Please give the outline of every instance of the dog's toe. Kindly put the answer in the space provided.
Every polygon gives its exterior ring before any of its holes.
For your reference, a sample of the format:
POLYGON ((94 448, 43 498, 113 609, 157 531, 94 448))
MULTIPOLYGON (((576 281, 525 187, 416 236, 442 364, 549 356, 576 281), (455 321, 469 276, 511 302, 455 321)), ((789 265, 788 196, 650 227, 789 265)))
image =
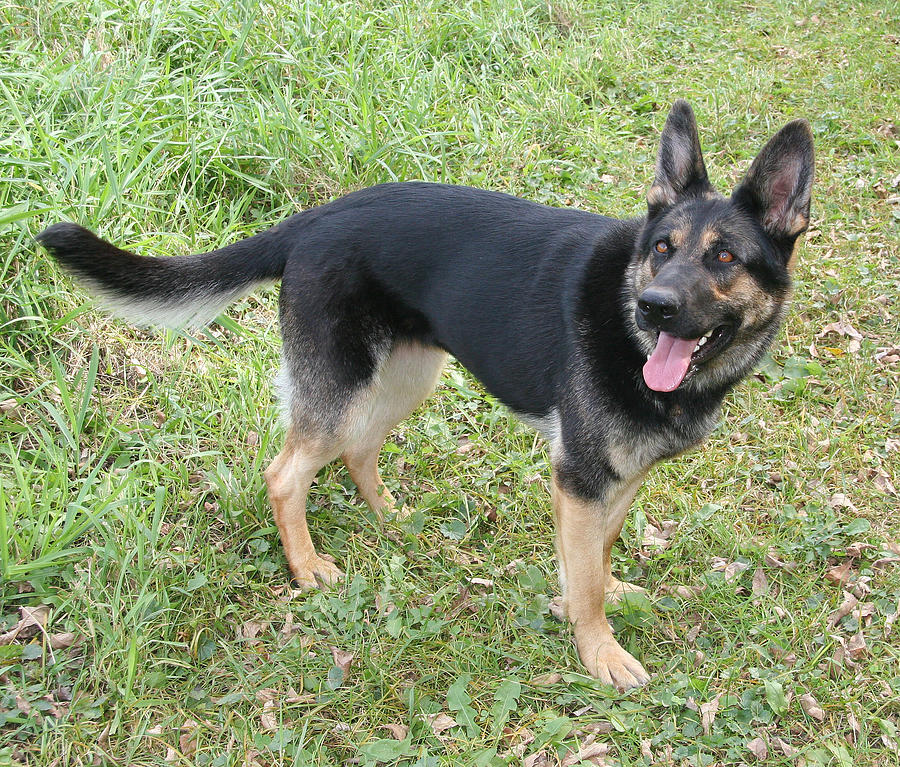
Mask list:
POLYGON ((344 577, 344 573, 332 562, 320 556, 312 556, 301 564, 292 568, 293 581, 296 587, 306 591, 317 588, 326 588, 334 586, 344 577))

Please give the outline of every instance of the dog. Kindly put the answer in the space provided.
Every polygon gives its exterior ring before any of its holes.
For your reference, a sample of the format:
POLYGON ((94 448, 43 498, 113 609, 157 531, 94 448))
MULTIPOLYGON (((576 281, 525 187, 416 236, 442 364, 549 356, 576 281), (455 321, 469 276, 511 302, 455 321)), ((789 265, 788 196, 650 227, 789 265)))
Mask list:
POLYGON ((725 394, 753 369, 776 335, 788 309, 797 237, 809 227, 814 143, 806 120, 791 121, 767 142, 728 199, 717 193, 708 179, 693 111, 682 99, 672 106, 662 132, 645 216, 620 220, 574 209, 549 207, 497 192, 424 182, 394 183, 363 189, 297 214, 252 237, 205 254, 153 259, 122 251, 74 223, 55 223, 36 238, 58 261, 113 311, 140 323, 179 327, 208 323, 231 302, 259 284, 279 280, 283 365, 277 381, 287 422, 286 444, 265 472, 268 494, 292 576, 301 587, 331 586, 343 575, 336 565, 316 553, 306 522, 306 497, 318 471, 340 456, 364 500, 380 516, 396 507, 378 472, 377 459, 386 436, 434 389, 447 355, 452 354, 494 395, 544 436, 549 446, 558 562, 563 601, 581 659, 589 674, 622 690, 644 684, 650 679, 642 664, 616 642, 605 614, 604 601, 641 589, 614 578, 609 557, 634 494, 651 465, 700 443, 715 426, 725 394))

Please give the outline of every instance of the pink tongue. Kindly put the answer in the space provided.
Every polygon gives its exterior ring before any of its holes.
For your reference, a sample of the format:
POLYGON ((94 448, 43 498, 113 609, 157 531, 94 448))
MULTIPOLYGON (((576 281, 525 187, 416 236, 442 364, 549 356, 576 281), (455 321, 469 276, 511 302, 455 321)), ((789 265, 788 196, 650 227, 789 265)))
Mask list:
POLYGON ((692 352, 696 345, 698 339, 681 339, 664 332, 660 332, 658 343, 655 349, 643 367, 643 374, 645 382, 650 389, 663 392, 671 392, 679 386, 687 373, 690 364, 692 352))

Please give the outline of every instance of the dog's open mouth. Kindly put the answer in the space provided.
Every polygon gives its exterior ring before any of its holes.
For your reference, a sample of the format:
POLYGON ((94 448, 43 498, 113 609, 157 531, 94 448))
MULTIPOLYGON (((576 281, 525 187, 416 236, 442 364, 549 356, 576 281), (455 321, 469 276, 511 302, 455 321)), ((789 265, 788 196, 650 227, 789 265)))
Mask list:
POLYGON ((679 338, 665 332, 660 332, 656 347, 647 360, 643 368, 643 374, 646 385, 655 391, 668 392, 675 390, 698 366, 718 353, 728 344, 733 334, 733 329, 728 325, 720 325, 698 338, 688 339, 679 338))

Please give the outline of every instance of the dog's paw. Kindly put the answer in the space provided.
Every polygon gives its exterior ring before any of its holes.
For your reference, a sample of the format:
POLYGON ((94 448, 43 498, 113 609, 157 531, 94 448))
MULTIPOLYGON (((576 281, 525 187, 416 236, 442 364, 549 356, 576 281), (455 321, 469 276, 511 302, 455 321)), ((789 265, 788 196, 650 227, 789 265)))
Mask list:
POLYGON ((626 594, 635 594, 648 595, 648 591, 642 587, 613 578, 607 581, 605 597, 606 601, 615 603, 621 601, 626 594))
POLYGON ((622 648, 611 635, 603 636, 590 635, 582 636, 576 630, 576 642, 580 658, 591 676, 622 691, 646 684, 650 678, 640 662, 622 648))
POLYGON ((334 586, 344 577, 344 573, 332 562, 320 556, 316 555, 293 567, 292 568, 293 581, 297 589, 308 590, 318 588, 325 588, 334 586))

